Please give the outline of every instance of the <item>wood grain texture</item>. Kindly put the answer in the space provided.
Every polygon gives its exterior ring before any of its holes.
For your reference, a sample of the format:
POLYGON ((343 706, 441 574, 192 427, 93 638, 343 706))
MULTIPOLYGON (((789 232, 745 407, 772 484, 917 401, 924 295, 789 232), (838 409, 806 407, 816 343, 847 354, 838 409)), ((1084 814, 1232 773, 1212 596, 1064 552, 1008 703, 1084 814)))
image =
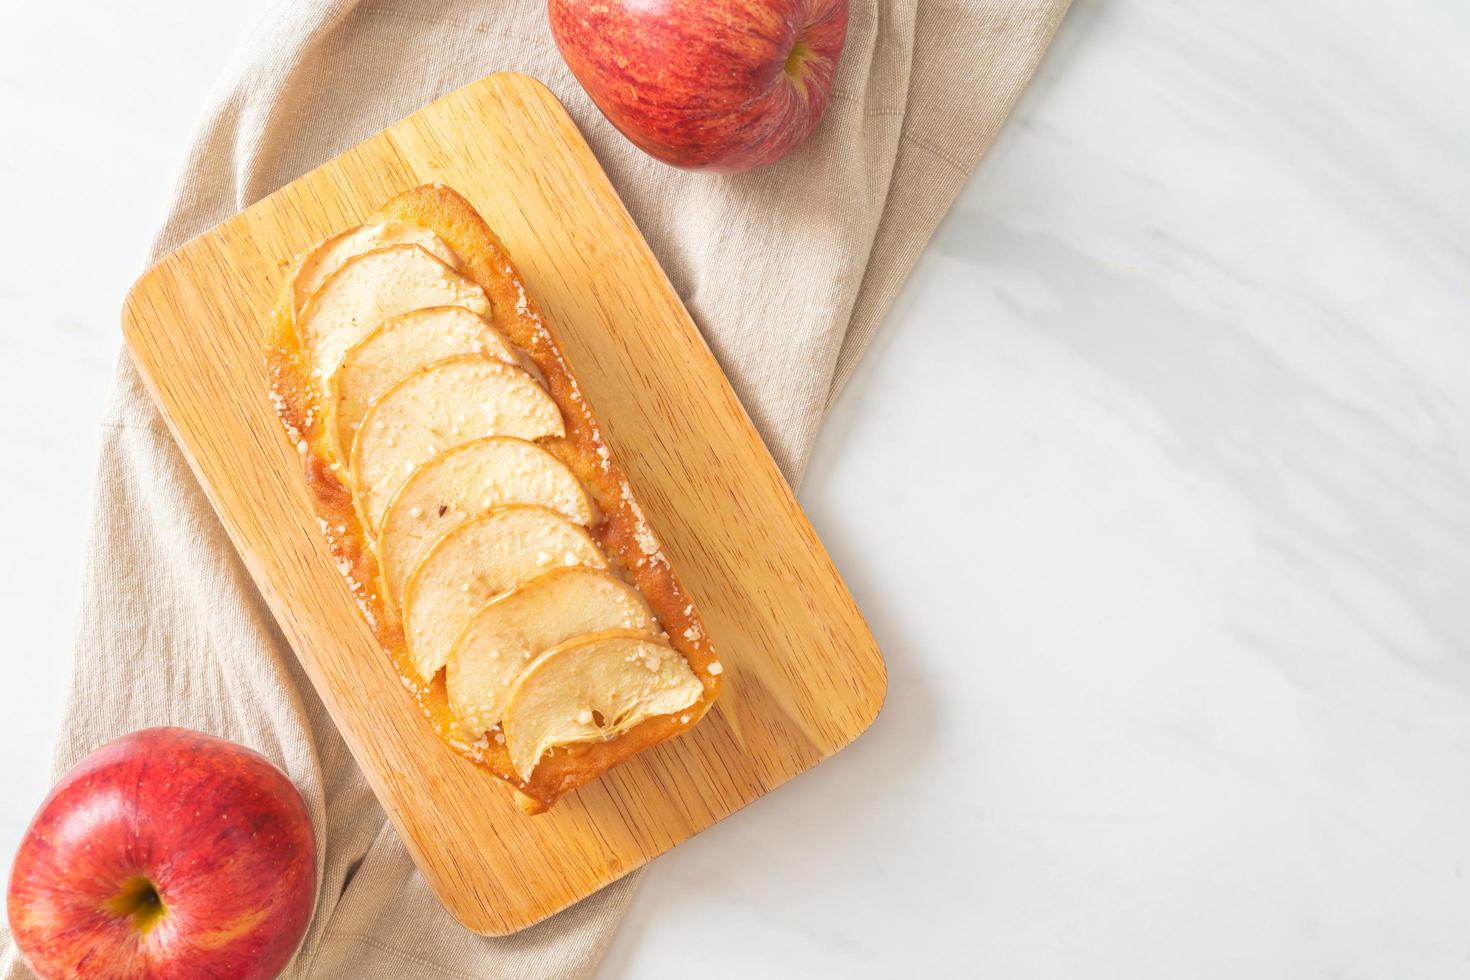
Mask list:
POLYGON ((504 934, 531 925, 612 881, 837 751, 861 733, 877 714, 886 688, 883 662, 859 612, 713 357, 575 126, 555 98, 532 78, 501 73, 450 94, 268 197, 163 259, 134 286, 124 308, 124 332, 133 357, 229 534, 384 807, 438 897, 460 922, 479 933, 504 934), (333 231, 350 226, 401 190, 436 180, 461 191, 500 235, 547 316, 672 565, 699 608, 727 673, 715 708, 693 731, 642 754, 535 818, 521 814, 498 779, 458 757, 434 735, 364 622, 320 535, 298 463, 269 403, 260 352, 288 259, 333 231))

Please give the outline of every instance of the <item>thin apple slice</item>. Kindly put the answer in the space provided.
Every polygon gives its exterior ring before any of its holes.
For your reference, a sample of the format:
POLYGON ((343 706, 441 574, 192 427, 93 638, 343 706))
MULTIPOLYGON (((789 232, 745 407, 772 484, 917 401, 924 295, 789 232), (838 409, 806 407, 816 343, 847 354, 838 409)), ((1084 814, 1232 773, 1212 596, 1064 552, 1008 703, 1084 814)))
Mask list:
POLYGON ((371 403, 399 381, 415 371, 437 361, 460 354, 478 354, 516 367, 523 366, 516 351, 485 319, 461 307, 445 306, 418 310, 386 320, 347 351, 332 379, 326 402, 330 409, 337 456, 342 462, 349 462, 353 437, 371 403))
POLYGON ((438 540, 406 582, 402 603, 405 638, 417 671, 424 680, 430 680, 445 665, 450 649, 478 608, 491 599, 559 566, 606 567, 606 558, 584 530, 553 511, 539 506, 515 505, 469 519, 438 540))
POLYGON ((521 779, 528 779, 544 755, 555 748, 613 738, 649 719, 681 711, 697 703, 703 694, 703 685, 685 659, 665 643, 644 633, 622 630, 607 630, 571 639, 546 651, 530 664, 511 687, 505 702, 502 727, 513 767, 521 779))
POLYGON ((306 302, 326 278, 354 256, 390 245, 407 244, 421 247, 456 271, 461 267, 459 257, 432 231, 408 222, 391 220, 356 226, 325 240, 304 256, 293 279, 293 315, 300 313, 306 302))
POLYGON ((594 506, 580 482, 565 464, 537 445, 508 435, 477 439, 445 451, 420 466, 398 490, 383 515, 377 544, 386 596, 391 604, 401 592, 405 581, 436 540, 472 515, 514 504, 537 504, 558 512, 576 524, 590 526, 594 519, 594 506))
POLYGON ((463 355, 430 364, 397 383, 373 403, 357 432, 351 455, 351 470, 360 513, 369 532, 377 533, 384 511, 394 495, 419 466, 448 449, 485 436, 506 435, 528 440, 565 435, 561 412, 549 395, 525 371, 475 355, 463 355))
POLYGON ((490 304, 482 289, 418 245, 398 243, 353 256, 325 278, 305 304, 296 322, 299 340, 308 357, 313 375, 323 382, 334 374, 346 350, 386 320, 417 309, 439 306, 460 306, 485 317, 490 312, 490 304))
POLYGON ((450 707, 470 740, 499 724, 508 691, 531 660, 552 647, 574 637, 609 629, 624 629, 653 635, 659 627, 642 595, 607 571, 577 566, 555 569, 482 606, 451 648, 446 665, 446 684, 450 707))

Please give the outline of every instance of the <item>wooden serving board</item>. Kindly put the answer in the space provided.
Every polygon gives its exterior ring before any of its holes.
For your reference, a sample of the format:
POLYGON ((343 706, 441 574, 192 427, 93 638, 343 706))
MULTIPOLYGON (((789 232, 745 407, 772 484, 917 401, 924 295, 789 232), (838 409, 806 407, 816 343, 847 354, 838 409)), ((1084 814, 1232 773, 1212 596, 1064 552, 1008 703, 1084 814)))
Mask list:
POLYGON ((586 896, 839 750, 869 726, 884 699, 885 670, 874 640, 832 564, 705 343, 570 117, 546 88, 528 77, 500 73, 452 93, 294 182, 169 255, 142 277, 126 299, 123 329, 133 357, 229 534, 392 821, 440 900, 460 922, 479 933, 504 934, 526 927, 586 896), (438 740, 365 625, 321 538, 298 462, 268 401, 261 350, 287 260, 327 235, 357 222, 393 195, 428 181, 445 183, 465 195, 500 235, 544 310, 671 563, 696 601, 727 673, 715 709, 691 732, 653 749, 567 797, 545 816, 524 816, 501 781, 456 755, 438 740))

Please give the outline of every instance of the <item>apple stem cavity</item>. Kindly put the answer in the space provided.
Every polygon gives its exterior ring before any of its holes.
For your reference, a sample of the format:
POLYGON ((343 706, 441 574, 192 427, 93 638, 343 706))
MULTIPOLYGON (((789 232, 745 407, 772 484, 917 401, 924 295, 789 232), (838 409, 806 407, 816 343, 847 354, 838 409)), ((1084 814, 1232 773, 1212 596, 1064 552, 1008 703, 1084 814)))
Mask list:
POLYGON ((805 41, 797 39, 784 63, 783 70, 785 74, 792 82, 801 96, 806 97, 806 76, 805 63, 814 57, 815 53, 805 41))
POLYGON ((117 894, 103 904, 104 910, 120 917, 131 917, 133 926, 144 936, 165 916, 167 909, 154 883, 148 877, 139 875, 125 881, 117 894))

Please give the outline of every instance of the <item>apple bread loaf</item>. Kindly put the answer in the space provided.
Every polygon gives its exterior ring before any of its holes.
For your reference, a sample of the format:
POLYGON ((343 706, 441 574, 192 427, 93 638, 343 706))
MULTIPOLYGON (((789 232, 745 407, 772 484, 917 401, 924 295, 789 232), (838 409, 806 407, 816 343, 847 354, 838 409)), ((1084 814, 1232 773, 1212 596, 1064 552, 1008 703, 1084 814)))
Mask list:
POLYGON ((398 195, 363 224, 333 236, 295 260, 282 288, 265 357, 273 404, 300 457, 325 540, 371 628, 437 733, 455 750, 508 782, 526 812, 542 812, 563 795, 644 749, 690 728, 707 711, 720 686, 721 668, 694 607, 663 554, 556 340, 497 237, 466 199, 448 188, 429 184, 398 195))

